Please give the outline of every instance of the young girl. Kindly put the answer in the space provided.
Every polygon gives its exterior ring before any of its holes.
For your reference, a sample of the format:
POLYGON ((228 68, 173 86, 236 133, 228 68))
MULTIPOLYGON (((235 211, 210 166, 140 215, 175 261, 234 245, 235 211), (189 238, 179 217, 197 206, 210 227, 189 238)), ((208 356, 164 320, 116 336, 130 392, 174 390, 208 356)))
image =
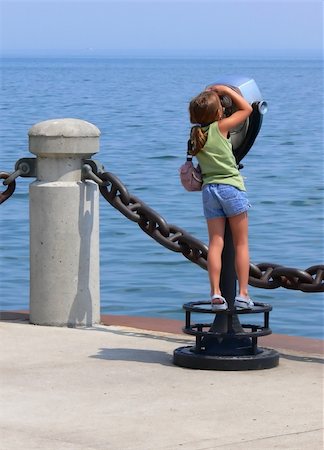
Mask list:
POLYGON ((252 112, 252 107, 243 97, 228 86, 220 85, 214 85, 194 98, 189 104, 190 122, 195 125, 192 129, 190 138, 192 146, 192 154, 197 157, 203 176, 203 188, 202 193, 204 214, 207 221, 209 238, 208 271, 211 289, 211 308, 215 311, 228 309, 228 305, 220 290, 221 257, 224 244, 224 235, 226 218, 228 218, 231 230, 235 252, 235 265, 239 286, 239 295, 235 296, 234 307, 241 309, 251 309, 254 305, 248 294, 249 260, 248 235, 248 222, 247 211, 250 206, 247 197, 243 180, 238 170, 229 136, 229 131, 245 121, 252 112), (219 96, 229 96, 235 106, 235 111, 230 117, 224 117, 222 104, 219 96))

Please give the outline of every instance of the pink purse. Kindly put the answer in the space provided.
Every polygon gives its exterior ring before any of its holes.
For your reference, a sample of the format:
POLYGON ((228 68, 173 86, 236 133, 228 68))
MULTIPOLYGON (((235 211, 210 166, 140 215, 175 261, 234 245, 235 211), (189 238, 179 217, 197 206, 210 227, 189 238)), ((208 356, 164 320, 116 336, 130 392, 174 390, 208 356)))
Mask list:
POLYGON ((180 180, 184 188, 188 191, 202 191, 202 176, 200 166, 198 165, 195 167, 191 159, 187 160, 179 169, 180 176, 180 180))
POLYGON ((193 157, 190 152, 191 148, 191 143, 190 138, 188 141, 187 158, 186 162, 182 165, 179 170, 180 178, 181 183, 187 191, 201 191, 203 182, 201 170, 199 164, 195 167, 192 161, 193 157))

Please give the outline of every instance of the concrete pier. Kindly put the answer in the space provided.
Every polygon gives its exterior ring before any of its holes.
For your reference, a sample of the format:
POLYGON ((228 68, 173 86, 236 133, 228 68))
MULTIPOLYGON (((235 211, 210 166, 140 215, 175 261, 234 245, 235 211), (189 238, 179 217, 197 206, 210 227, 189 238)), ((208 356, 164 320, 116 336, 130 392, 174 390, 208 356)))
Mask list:
POLYGON ((82 161, 98 152, 100 131, 93 124, 77 119, 58 119, 41 122, 32 127, 29 132, 29 140, 30 152, 37 155, 37 180, 30 185, 30 319, 32 323, 40 325, 73 326, 85 325, 89 326, 99 322, 100 314, 99 269, 99 197, 97 184, 91 181, 81 181, 82 161))
MULTIPOLYGON (((1 342, 0 395, 1 399, 0 422, 1 448, 8 450, 227 450, 247 449, 264 450, 323 450, 323 356, 315 339, 296 338, 293 350, 294 337, 282 336, 278 339, 276 348, 281 354, 279 366, 268 370, 236 372, 206 371, 181 368, 172 364, 172 351, 180 345, 192 345, 191 337, 164 331, 177 324, 152 320, 152 329, 159 325, 160 332, 136 328, 136 320, 143 326, 150 327, 150 319, 125 318, 124 322, 133 323, 133 328, 122 325, 121 317, 110 316, 113 325, 77 329, 33 326, 28 323, 28 315, 3 313, 0 325, 1 342), (302 341, 304 345, 302 351, 297 347, 302 341)), ((267 337, 261 345, 267 345, 267 337)), ((104 322, 111 322, 107 316, 104 322)))

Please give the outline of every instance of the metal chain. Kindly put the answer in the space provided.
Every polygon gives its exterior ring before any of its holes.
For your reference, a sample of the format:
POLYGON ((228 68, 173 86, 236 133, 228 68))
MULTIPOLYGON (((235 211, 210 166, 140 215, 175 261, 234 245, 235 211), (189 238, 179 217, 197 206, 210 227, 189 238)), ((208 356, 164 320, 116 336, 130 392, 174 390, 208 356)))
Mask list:
MULTIPOLYGON (((130 194, 125 186, 116 176, 109 172, 102 172, 92 175, 86 166, 87 177, 97 182, 101 193, 106 200, 130 220, 136 222, 142 230, 163 246, 175 252, 181 253, 189 260, 207 271, 208 246, 177 226, 167 223, 165 219, 135 196, 130 194)), ((324 265, 315 265, 303 270, 270 263, 251 264, 250 269, 249 284, 255 287, 267 289, 274 289, 280 287, 308 292, 324 292, 324 265)), ((15 177, 6 172, 0 172, 0 178, 5 180, 4 184, 8 185, 7 189, 0 193, 0 204, 7 200, 14 193, 16 185, 15 179, 20 173, 15 177)))
POLYGON ((116 176, 108 172, 106 172, 98 175, 104 181, 103 185, 99 185, 100 192, 107 201, 130 220, 136 222, 142 230, 163 246, 175 252, 181 253, 188 259, 203 268, 207 270, 207 261, 208 247, 200 241, 176 225, 168 224, 165 219, 134 195, 130 195, 126 187, 116 176))
MULTIPOLYGON (((162 245, 167 248, 175 252, 180 252, 188 259, 207 271, 207 264, 208 246, 185 231, 175 225, 168 224, 165 219, 135 196, 130 194, 125 186, 116 176, 109 172, 103 173, 98 173, 99 178, 104 182, 99 185, 100 192, 107 201, 130 220, 136 222, 142 230, 162 245)), ((280 287, 288 289, 300 290, 304 292, 324 292, 324 265, 315 265, 304 270, 285 267, 277 264, 267 263, 262 263, 258 264, 250 264, 250 269, 249 284, 255 287, 267 289, 274 289, 280 287)))

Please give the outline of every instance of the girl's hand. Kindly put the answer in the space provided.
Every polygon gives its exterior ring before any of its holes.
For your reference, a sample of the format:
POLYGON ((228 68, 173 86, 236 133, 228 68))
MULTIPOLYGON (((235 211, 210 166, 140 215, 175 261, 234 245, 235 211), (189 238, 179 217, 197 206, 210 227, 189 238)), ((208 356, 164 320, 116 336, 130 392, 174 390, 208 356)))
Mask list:
POLYGON ((227 86, 223 85, 213 85, 211 86, 210 86, 205 90, 209 91, 213 91, 217 93, 219 95, 225 95, 232 89, 227 86))

